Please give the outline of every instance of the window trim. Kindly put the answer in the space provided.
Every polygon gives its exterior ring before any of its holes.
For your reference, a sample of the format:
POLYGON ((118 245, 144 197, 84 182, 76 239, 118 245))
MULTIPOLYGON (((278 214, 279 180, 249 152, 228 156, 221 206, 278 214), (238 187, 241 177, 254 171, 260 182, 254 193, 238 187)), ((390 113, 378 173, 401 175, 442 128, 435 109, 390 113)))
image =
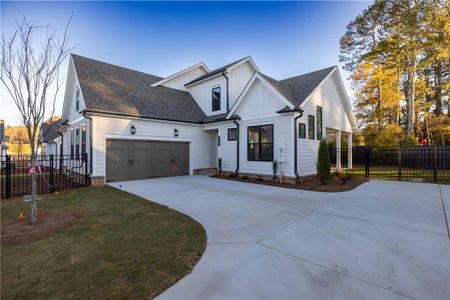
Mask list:
POLYGON ((308 115, 308 139, 313 140, 315 139, 315 116, 313 115, 308 115), (312 119, 312 122, 309 121, 312 119), (309 134, 312 133, 312 136, 309 134), (311 125, 312 123, 312 127, 311 129, 311 125))
POLYGON ((238 139, 238 135, 237 128, 228 128, 227 135, 227 140, 230 141, 236 141, 238 139), (235 132, 235 136, 234 139, 230 138, 230 131, 234 131, 235 132))
POLYGON ((298 125, 298 138, 301 139, 306 139, 306 124, 304 123, 299 122, 298 125), (301 126, 303 126, 303 137, 301 134, 302 131, 300 129, 301 126))
POLYGON ((211 111, 213 112, 220 111, 221 109, 221 86, 214 86, 216 87, 212 87, 211 92, 211 111), (214 104, 214 92, 215 90, 219 90, 218 106, 218 110, 217 108, 214 104))
POLYGON ((318 140, 322 140, 323 138, 323 110, 321 106, 316 106, 316 139, 318 140), (319 120, 318 116, 320 111, 320 120, 319 120), (320 137, 319 134, 319 127, 320 129, 320 137), (319 122, 320 121, 320 125, 319 122))
POLYGON ((249 126, 247 128, 247 161, 266 162, 273 162, 274 160, 274 125, 272 124, 265 124, 261 125, 257 125, 249 126), (262 127, 267 127, 265 126, 270 126, 272 129, 272 142, 270 143, 262 143, 261 140, 261 135, 262 137, 261 131, 262 127), (272 152, 271 159, 269 160, 263 160, 262 157, 262 145, 268 145, 266 144, 271 144, 272 152), (256 144, 258 145, 260 150, 258 159, 250 159, 249 156, 250 148, 250 144, 256 144), (253 128, 257 128, 258 130, 258 143, 249 143, 249 139, 250 129, 252 129, 253 128))

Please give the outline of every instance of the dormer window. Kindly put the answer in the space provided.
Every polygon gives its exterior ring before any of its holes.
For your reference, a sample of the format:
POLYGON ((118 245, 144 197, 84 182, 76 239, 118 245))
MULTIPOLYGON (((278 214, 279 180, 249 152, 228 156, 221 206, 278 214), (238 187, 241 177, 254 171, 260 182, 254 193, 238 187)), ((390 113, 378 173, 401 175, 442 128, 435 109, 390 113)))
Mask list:
POLYGON ((78 112, 79 110, 80 90, 78 87, 76 90, 76 111, 78 112))
POLYGON ((220 87, 216 87, 212 89, 212 112, 217 111, 221 109, 221 89, 220 87))

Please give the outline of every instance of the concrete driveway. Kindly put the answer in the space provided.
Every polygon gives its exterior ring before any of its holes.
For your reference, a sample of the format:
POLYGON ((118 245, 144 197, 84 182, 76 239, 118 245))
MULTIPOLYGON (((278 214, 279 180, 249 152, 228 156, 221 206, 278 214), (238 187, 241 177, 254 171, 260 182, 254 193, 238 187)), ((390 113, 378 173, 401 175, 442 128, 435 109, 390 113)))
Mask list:
POLYGON ((208 237, 208 244, 204 255, 191 273, 161 295, 160 299, 254 299, 258 298, 283 299, 334 299, 365 298, 380 299, 401 298, 424 299, 450 299, 450 244, 445 220, 444 207, 450 207, 450 186, 382 181, 372 181, 352 191, 343 193, 320 193, 249 184, 198 176, 187 176, 113 183, 112 185, 150 200, 169 206, 194 218, 205 227, 208 237))

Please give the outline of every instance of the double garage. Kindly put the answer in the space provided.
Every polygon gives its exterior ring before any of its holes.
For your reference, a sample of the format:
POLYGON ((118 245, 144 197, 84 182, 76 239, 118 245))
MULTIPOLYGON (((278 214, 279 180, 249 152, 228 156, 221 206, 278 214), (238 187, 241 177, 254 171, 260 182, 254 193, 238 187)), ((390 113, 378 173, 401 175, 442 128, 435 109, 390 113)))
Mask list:
POLYGON ((183 142, 151 141, 110 139, 106 141, 106 181, 113 181, 133 180, 149 178, 188 175, 190 170, 189 163, 189 142, 183 142))

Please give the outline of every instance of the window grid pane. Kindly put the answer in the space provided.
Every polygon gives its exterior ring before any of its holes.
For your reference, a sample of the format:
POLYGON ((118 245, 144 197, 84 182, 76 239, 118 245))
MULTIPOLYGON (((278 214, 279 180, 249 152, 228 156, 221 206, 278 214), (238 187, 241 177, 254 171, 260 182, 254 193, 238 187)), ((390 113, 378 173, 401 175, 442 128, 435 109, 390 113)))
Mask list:
POLYGON ((216 111, 220 110, 221 104, 221 91, 220 87, 217 87, 212 89, 212 111, 216 111))
POLYGON ((256 126, 248 127, 248 161, 273 161, 273 125, 262 125, 260 126, 256 126))
POLYGON ((306 127, 304 123, 299 123, 298 126, 298 137, 300 138, 304 138, 302 139, 306 138, 306 127))

